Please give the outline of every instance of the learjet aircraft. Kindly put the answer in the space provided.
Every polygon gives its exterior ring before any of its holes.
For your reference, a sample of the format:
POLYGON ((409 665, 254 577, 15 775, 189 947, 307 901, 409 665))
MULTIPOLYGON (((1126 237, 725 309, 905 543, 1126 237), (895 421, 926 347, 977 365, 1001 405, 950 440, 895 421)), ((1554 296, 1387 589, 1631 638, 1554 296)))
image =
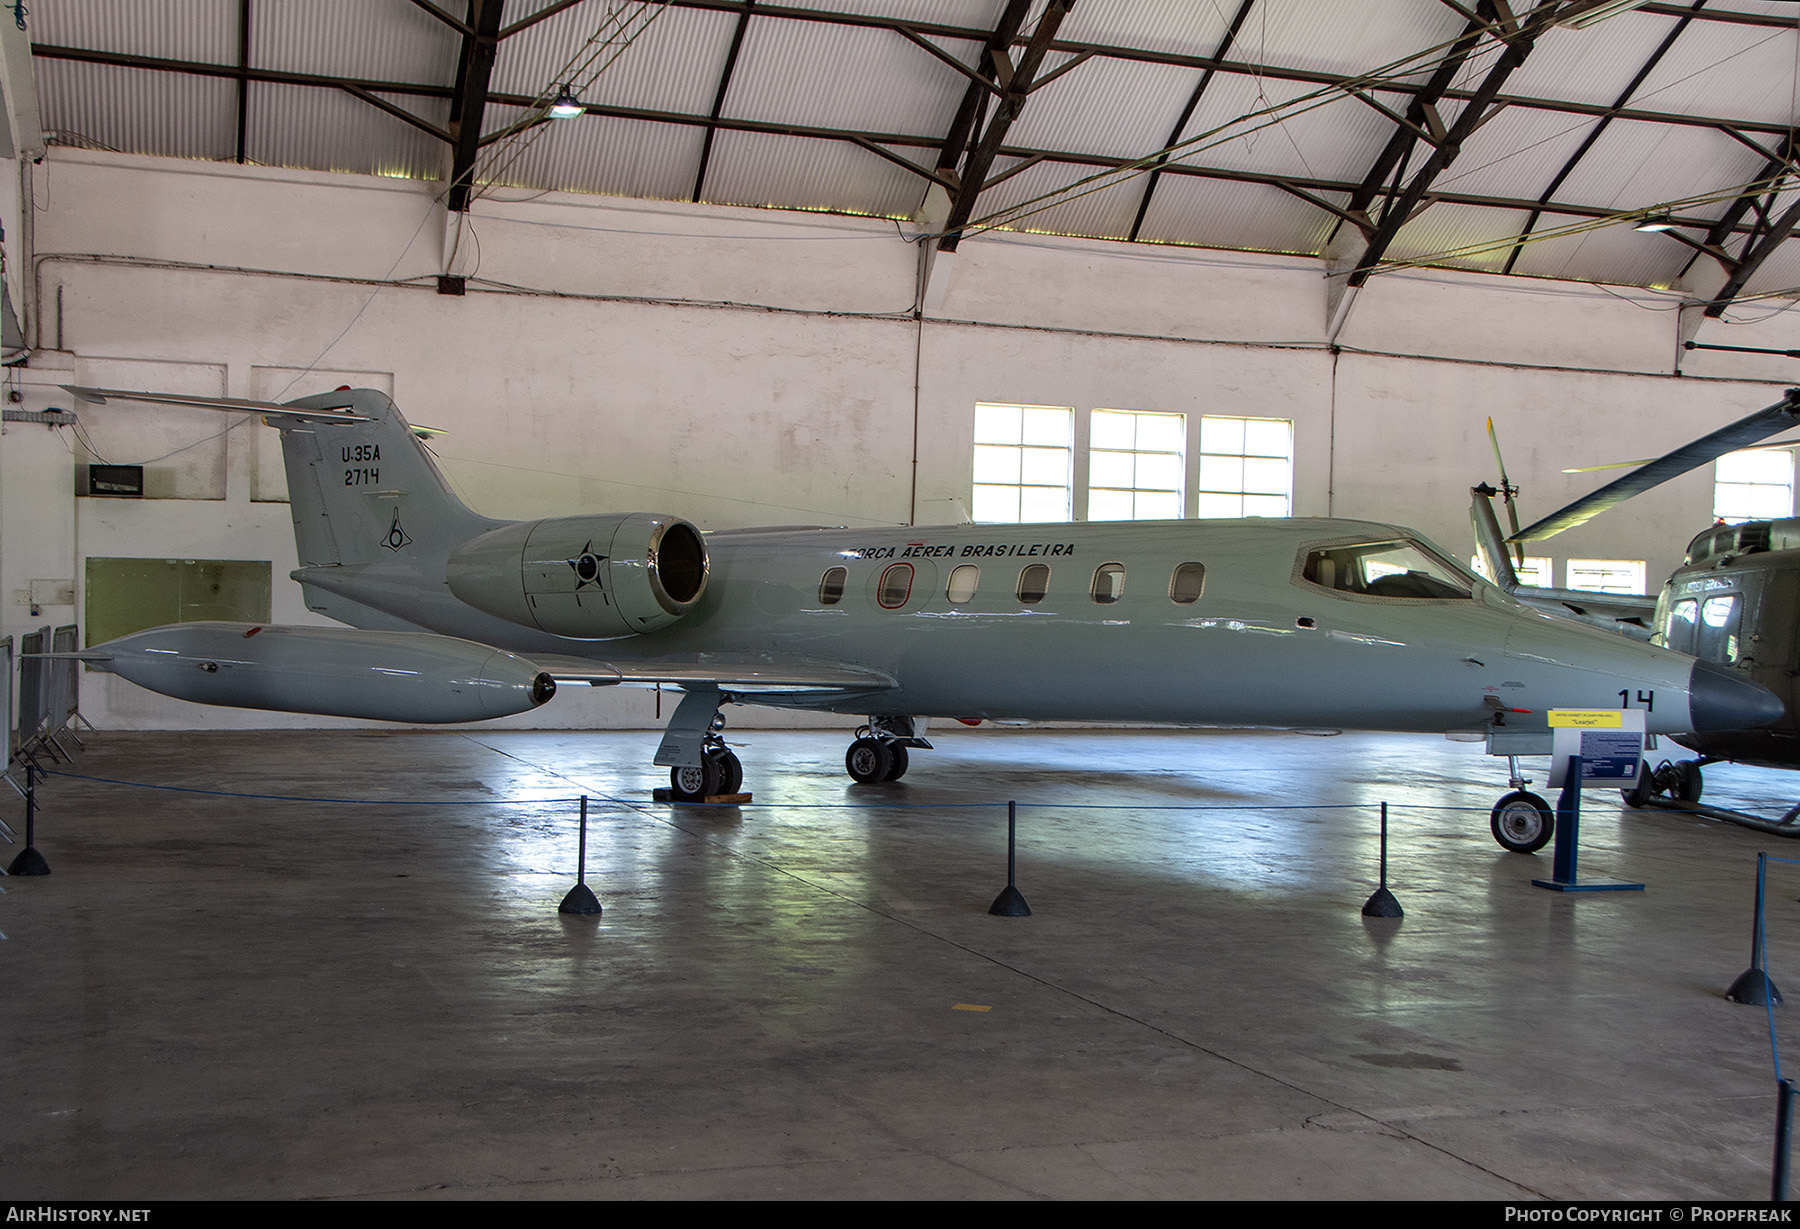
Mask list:
MULTIPOLYGON (((1420 535, 1392 524, 1317 518, 702 531, 678 516, 633 511, 502 522, 473 512, 453 493, 421 439, 382 392, 348 389, 280 404, 71 388, 89 402, 109 397, 254 412, 281 433, 302 585, 308 608, 349 628, 199 622, 146 629, 82 652, 84 660, 162 694, 202 703, 412 722, 463 722, 527 711, 551 699, 558 683, 670 685, 683 693, 653 761, 670 769, 673 798, 688 801, 737 793, 744 769, 719 735, 721 706, 741 703, 867 716, 845 758, 850 777, 866 785, 899 779, 925 740, 927 719, 1010 719, 1428 732, 1466 739, 1545 732, 1548 710, 1643 707, 1651 734, 1755 728, 1782 715, 1780 699, 1730 669, 1536 612, 1474 575, 1420 535)), ((1495 808, 1495 833, 1508 848, 1534 850, 1550 835, 1546 808, 1495 808)))

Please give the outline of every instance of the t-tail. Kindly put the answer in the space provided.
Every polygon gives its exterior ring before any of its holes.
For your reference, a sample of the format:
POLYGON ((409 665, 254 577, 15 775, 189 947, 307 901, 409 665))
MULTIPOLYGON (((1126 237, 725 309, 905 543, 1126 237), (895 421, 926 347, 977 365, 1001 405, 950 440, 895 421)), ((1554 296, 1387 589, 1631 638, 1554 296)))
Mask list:
POLYGON ((285 408, 306 413, 271 420, 280 429, 299 563, 303 569, 330 567, 359 568, 397 566, 406 571, 437 571, 440 578, 445 561, 456 547, 502 523, 473 513, 452 491, 433 458, 391 400, 378 390, 358 389, 307 397, 286 403, 285 408), (339 421, 327 416, 334 410, 346 416, 339 421))

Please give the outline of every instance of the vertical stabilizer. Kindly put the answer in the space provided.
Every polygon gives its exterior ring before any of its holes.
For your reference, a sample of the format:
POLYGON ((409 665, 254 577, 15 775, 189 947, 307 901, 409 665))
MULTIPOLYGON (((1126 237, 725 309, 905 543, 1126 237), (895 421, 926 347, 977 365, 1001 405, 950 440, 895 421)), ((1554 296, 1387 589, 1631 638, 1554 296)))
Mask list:
POLYGON ((297 410, 343 409, 368 420, 340 422, 313 420, 279 422, 300 567, 363 567, 391 563, 410 571, 441 574, 443 563, 456 546, 500 523, 472 512, 450 489, 436 463, 389 398, 377 390, 362 389, 303 398, 285 404, 297 410))

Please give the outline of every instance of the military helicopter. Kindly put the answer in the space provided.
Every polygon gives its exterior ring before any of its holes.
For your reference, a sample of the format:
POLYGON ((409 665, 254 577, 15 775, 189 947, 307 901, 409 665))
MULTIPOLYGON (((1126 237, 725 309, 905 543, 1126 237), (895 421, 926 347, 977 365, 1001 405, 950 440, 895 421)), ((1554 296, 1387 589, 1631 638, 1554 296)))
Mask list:
MULTIPOLYGON (((1604 626, 1728 667, 1780 696, 1786 709, 1780 719, 1764 728, 1671 735, 1676 743, 1699 753, 1699 759, 1645 764, 1637 786, 1621 791, 1628 805, 1641 808, 1663 794, 1685 803, 1698 803, 1703 789, 1703 765, 1725 761, 1789 769, 1800 768, 1800 517, 1713 525, 1690 541, 1683 564, 1670 576, 1656 599, 1520 586, 1507 551, 1570 529, 1639 494, 1728 453, 1745 449, 1800 424, 1800 389, 1788 388, 1782 400, 1652 461, 1523 529, 1519 528, 1512 487, 1500 462, 1501 487, 1477 486, 1472 511, 1479 551, 1497 584, 1537 608, 1604 626), (1502 539, 1489 501, 1501 494, 1510 519, 1510 534, 1502 539)), ((1784 823, 1769 828, 1800 835, 1800 830, 1784 823)))

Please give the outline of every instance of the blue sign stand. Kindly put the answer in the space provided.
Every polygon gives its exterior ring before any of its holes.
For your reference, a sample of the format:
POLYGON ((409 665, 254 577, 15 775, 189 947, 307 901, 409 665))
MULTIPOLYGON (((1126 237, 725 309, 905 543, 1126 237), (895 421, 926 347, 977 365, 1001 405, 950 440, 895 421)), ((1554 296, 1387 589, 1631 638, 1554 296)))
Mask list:
POLYGON ((1584 761, 1582 755, 1573 755, 1569 760, 1557 806, 1553 861, 1553 880, 1533 879, 1533 885, 1550 890, 1565 892, 1644 891, 1643 883, 1579 883, 1577 872, 1577 858, 1580 790, 1584 775, 1584 761))

